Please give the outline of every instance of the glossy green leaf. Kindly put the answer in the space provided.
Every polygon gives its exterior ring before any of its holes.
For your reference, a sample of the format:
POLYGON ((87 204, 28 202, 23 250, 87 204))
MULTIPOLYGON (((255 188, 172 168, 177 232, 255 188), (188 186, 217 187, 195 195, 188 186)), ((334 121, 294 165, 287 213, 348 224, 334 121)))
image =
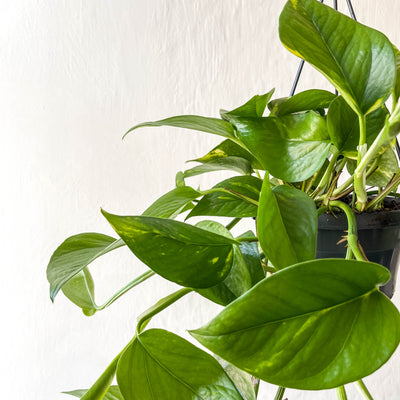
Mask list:
POLYGON ((65 240, 56 250, 53 254, 49 262, 47 269, 47 278, 50 284, 50 295, 52 302, 62 286, 97 258, 126 244, 121 240, 117 240, 106 235, 95 233, 83 233, 72 236, 65 240))
POLYGON ((257 230, 260 244, 264 252, 275 268, 281 269, 297 263, 315 258, 317 235, 317 211, 313 200, 305 193, 295 188, 287 186, 276 186, 272 190, 267 179, 265 179, 263 185, 260 198, 260 202, 257 219, 257 230))
MULTIPOLYGON (((357 158, 357 149, 359 142, 359 120, 357 115, 346 102, 342 97, 337 97, 330 105, 327 116, 327 125, 329 134, 333 143, 340 152, 342 154, 348 157, 357 158)), ((369 147, 373 142, 383 127, 388 113, 386 106, 382 106, 366 116, 367 138, 367 143, 369 147)))
POLYGON ((219 119, 200 116, 192 115, 180 115, 157 121, 141 123, 133 127, 125 133, 124 137, 132 131, 142 127, 152 127, 167 126, 183 128, 214 134, 229 138, 235 138, 233 127, 226 121, 219 119))
MULTIPOLYGON (((251 278, 251 286, 253 286, 266 277, 262 266, 257 242, 241 242, 239 247, 248 270, 251 278)), ((249 238, 255 236, 252 231, 248 231, 238 237, 239 238, 249 238)))
POLYGON ((244 158, 232 156, 227 157, 219 158, 200 165, 194 167, 183 172, 185 178, 216 171, 227 170, 234 171, 244 175, 249 175, 252 170, 250 162, 244 158))
POLYGON ((223 369, 213 357, 177 335, 160 329, 151 329, 140 334, 122 355, 118 365, 117 378, 118 384, 125 400, 153 400, 157 399, 170 400, 214 400, 219 399, 244 400, 223 369))
POLYGON ((304 111, 324 109, 328 107, 331 102, 336 98, 336 95, 328 91, 317 89, 311 89, 299 93, 289 98, 273 100, 268 105, 271 111, 274 115, 281 116, 293 113, 304 112, 304 111))
MULTIPOLYGON (((397 158, 392 148, 388 147, 382 154, 378 156, 378 164, 376 169, 372 175, 368 177, 366 183, 370 186, 380 187, 384 187, 390 182, 394 175, 399 169, 397 158)), ((357 164, 355 160, 349 160, 347 163, 347 168, 349 173, 353 174, 357 164)))
POLYGON ((182 211, 185 206, 193 200, 201 196, 201 193, 188 186, 182 186, 174 189, 164 195, 158 199, 149 207, 143 212, 142 216, 149 216, 161 218, 174 218, 182 211))
POLYGON ((166 279, 187 287, 202 288, 213 286, 225 279, 231 268, 233 256, 233 245, 238 243, 233 240, 184 223, 168 219, 150 217, 146 216, 118 216, 101 211, 108 221, 134 254, 152 270, 166 279))
POLYGON ((88 268, 84 268, 84 269, 74 276, 62 286, 62 290, 65 296, 75 304, 82 309, 83 313, 88 316, 92 315, 97 311, 97 307, 94 300, 95 299, 94 290, 94 283, 92 277, 88 268))
MULTIPOLYGON (((225 306, 249 290, 252 286, 252 277, 250 271, 238 246, 234 246, 233 259, 231 270, 225 279, 218 284, 210 288, 197 290, 198 293, 212 301, 225 306)), ((200 228, 205 229, 223 236, 233 239, 233 237, 229 231, 222 224, 212 221, 202 221, 195 225, 200 228)))
POLYGON ((361 24, 325 5, 315 0, 289 0, 281 13, 279 31, 282 43, 293 53, 309 62, 327 78, 357 113, 362 114, 367 114, 383 104, 390 94, 395 84, 395 59, 392 45, 382 33, 361 24))
POLYGON ((400 97, 400 52, 395 46, 394 49, 395 56, 396 70, 396 82, 394 87, 393 94, 394 97, 397 101, 400 97))
POLYGON ((379 291, 377 286, 386 283, 391 277, 387 269, 377 264, 343 259, 323 259, 301 263, 278 272, 258 284, 239 299, 229 305, 206 326, 191 332, 192 336, 209 349, 231 363, 253 375, 273 384, 297 389, 316 390, 332 388, 357 380, 372 373, 388 360, 398 345, 400 338, 400 313, 386 296, 379 291))
POLYGON ((325 119, 315 112, 311 111, 306 113, 288 115, 281 117, 254 118, 250 119, 232 117, 231 122, 235 127, 239 138, 269 172, 275 177, 291 182, 301 181, 309 178, 322 166, 329 151, 330 141, 327 131, 325 119))
MULTIPOLYGON (((104 396, 102 399, 105 400, 124 400, 123 396, 122 395, 118 386, 111 386, 108 391, 104 396)), ((71 395, 80 398, 88 391, 86 390, 74 390, 76 391, 64 392, 63 393, 71 395)))
POLYGON ((249 161, 252 167, 258 169, 262 169, 262 167, 255 157, 241 146, 230 140, 226 139, 214 148, 208 153, 202 157, 189 161, 196 161, 205 164, 222 158, 229 157, 238 157, 249 161))
POLYGON ((195 216, 206 215, 232 217, 244 218, 245 217, 255 217, 257 214, 257 206, 246 200, 247 197, 257 202, 258 201, 262 183, 261 179, 251 176, 239 176, 227 179, 214 186, 213 189, 224 189, 233 193, 219 192, 215 192, 205 195, 190 212, 187 218, 195 216))
POLYGON ((221 110, 220 114, 222 118, 229 120, 229 116, 252 117, 262 117, 264 113, 265 109, 273 94, 276 89, 272 89, 271 91, 263 95, 256 95, 243 105, 229 112, 221 110))

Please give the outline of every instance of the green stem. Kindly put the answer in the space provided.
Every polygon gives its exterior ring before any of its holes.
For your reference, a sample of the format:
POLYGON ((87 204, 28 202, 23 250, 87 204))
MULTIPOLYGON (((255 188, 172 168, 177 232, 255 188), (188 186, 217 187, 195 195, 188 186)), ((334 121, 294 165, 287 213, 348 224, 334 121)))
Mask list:
POLYGON ((398 171, 392 179, 390 183, 386 186, 387 187, 383 190, 367 205, 366 210, 372 209, 384 199, 392 190, 392 189, 400 183, 400 171, 398 171))
POLYGON ((229 230, 233 228, 235 226, 240 222, 241 218, 234 218, 231 222, 227 224, 225 228, 229 230))
POLYGON ((318 195, 320 191, 324 189, 324 187, 328 185, 334 168, 338 157, 339 156, 339 152, 336 148, 332 153, 332 157, 326 170, 317 187, 311 195, 312 198, 314 198, 318 195))
POLYGON ((353 253, 357 260, 361 260, 361 261, 365 260, 362 254, 358 245, 358 235, 355 215, 351 209, 348 205, 340 201, 331 201, 330 206, 336 207, 341 209, 345 214, 347 218, 348 222, 348 232, 347 239, 348 245, 353 253))
MULTIPOLYGON (((354 173, 354 190, 357 197, 357 201, 356 206, 358 210, 363 211, 365 207, 367 201, 366 186, 366 168, 354 173)), ((366 115, 359 115, 359 142, 358 149, 357 166, 359 166, 364 157, 368 150, 366 140, 366 115)))
POLYGON ((165 309, 187 294, 194 290, 191 288, 183 288, 165 297, 152 306, 139 316, 136 331, 137 329, 137 334, 140 334, 144 328, 147 321, 151 319, 151 318, 165 309))
POLYGON ((278 389, 276 394, 274 400, 282 400, 286 388, 281 386, 278 389))
POLYGON ((152 276, 155 275, 155 271, 149 270, 144 273, 136 278, 121 289, 102 305, 95 308, 98 310, 102 310, 110 305, 129 290, 143 282, 152 276))
POLYGON ((257 242, 259 241, 258 237, 254 237, 256 236, 252 237, 241 237, 235 238, 236 241, 241 242, 257 242))
POLYGON ((337 396, 338 400, 346 400, 348 399, 347 396, 344 386, 339 386, 341 387, 336 388, 337 396))
POLYGON ((362 396, 367 400, 374 400, 372 396, 369 392, 367 388, 362 380, 360 380, 356 382, 357 387, 362 396))

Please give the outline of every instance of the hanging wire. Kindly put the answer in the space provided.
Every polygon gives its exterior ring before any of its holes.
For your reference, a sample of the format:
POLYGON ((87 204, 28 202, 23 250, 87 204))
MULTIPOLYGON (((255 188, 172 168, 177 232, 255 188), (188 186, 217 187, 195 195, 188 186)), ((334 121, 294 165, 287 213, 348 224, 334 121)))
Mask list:
POLYGON ((356 22, 357 20, 357 19, 352 5, 351 0, 346 0, 349 11, 351 18, 355 20, 356 22))

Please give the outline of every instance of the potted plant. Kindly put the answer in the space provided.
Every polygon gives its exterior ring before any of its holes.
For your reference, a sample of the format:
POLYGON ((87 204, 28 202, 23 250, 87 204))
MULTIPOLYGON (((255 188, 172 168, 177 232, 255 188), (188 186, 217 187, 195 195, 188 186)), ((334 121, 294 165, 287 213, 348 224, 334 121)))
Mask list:
MULTIPOLYGON (((340 94, 311 89, 289 98, 272 99, 273 92, 255 96, 243 105, 231 111, 221 111, 221 119, 187 115, 137 125, 128 132, 147 126, 172 126, 192 129, 222 136, 224 141, 198 160, 198 165, 176 175, 176 187, 157 200, 139 216, 121 216, 101 211, 118 235, 119 239, 96 233, 84 233, 70 237, 57 248, 50 260, 47 271, 52 301, 60 290, 88 316, 108 306, 123 294, 155 274, 182 286, 139 316, 136 333, 90 389, 68 392, 82 399, 256 399, 260 379, 277 385, 276 399, 282 399, 285 388, 316 390, 337 388, 338 398, 346 399, 345 384, 355 381, 366 399, 372 398, 361 379, 377 370, 392 356, 400 341, 400 315, 396 307, 378 288, 390 281, 390 271, 383 266, 368 260, 368 249, 358 240, 357 219, 367 215, 388 215, 393 219, 382 223, 398 229, 398 212, 388 210, 387 197, 395 194, 400 178, 400 169, 393 149, 396 136, 400 129, 400 54, 382 33, 362 25, 315 0, 289 0, 280 15, 280 39, 288 49, 310 63, 330 81, 340 94), (205 326, 190 330, 191 335, 211 352, 213 356, 173 333, 160 329, 145 329, 151 318, 188 293, 193 292, 225 307, 205 326), (126 246, 150 269, 121 290, 102 307, 94 303, 94 285, 88 267, 93 260, 121 246, 126 246), (346 228, 335 226, 346 246, 344 257, 317 259, 318 216, 331 219, 337 216, 345 220, 346 228), (238 174, 206 190, 194 189, 186 183, 191 176, 221 169, 233 170, 238 174), (256 219, 256 229, 234 237, 230 230, 246 218, 256 219), (208 217, 232 217, 231 222, 225 226, 208 217), (195 225, 189 223, 192 216, 207 217, 195 225), (339 183, 339 178, 347 167, 350 175, 339 183), (392 111, 388 110, 386 103, 391 96, 392 111), (185 215, 185 222, 176 218, 185 215), (116 375, 117 385, 111 385, 116 375)), ((321 220, 318 257, 330 251, 324 248, 326 224, 321 220)), ((327 240, 336 247, 334 236, 327 240)), ((390 251, 397 245, 397 235, 390 251)))

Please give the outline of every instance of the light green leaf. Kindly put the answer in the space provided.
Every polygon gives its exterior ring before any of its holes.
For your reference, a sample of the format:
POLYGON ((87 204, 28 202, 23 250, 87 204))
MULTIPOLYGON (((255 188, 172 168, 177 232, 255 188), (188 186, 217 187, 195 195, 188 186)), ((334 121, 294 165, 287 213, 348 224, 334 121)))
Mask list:
POLYGON ((183 115, 181 116, 176 116, 157 121, 141 123, 133 127, 125 133, 124 137, 132 131, 142 127, 150 127, 167 126, 183 128, 210 133, 229 138, 235 138, 233 127, 227 122, 220 119, 191 115, 183 115))
POLYGON ((170 400, 215 400, 219 399, 244 400, 223 369, 213 357, 177 335, 160 329, 151 329, 140 334, 122 355, 118 365, 117 374, 117 381, 125 400, 153 400, 157 399, 170 400))
POLYGON ((249 175, 252 170, 250 162, 244 158, 232 156, 220 158, 202 164, 187 170, 183 173, 184 178, 186 178, 210 172, 218 171, 223 170, 228 170, 237 172, 244 175, 249 175))
POLYGON ((240 176, 227 179, 214 186, 213 189, 225 189, 233 193, 219 192, 215 192, 205 195, 190 212, 187 218, 195 216, 207 215, 244 218, 245 217, 255 217, 257 214, 257 206, 246 200, 246 198, 252 199, 256 202, 258 201, 262 183, 261 179, 251 176, 240 176))
MULTIPOLYGON (((346 102, 342 97, 337 97, 330 105, 327 116, 327 125, 329 134, 333 143, 340 152, 342 154, 348 157, 357 158, 357 149, 359 142, 359 120, 357 115, 346 102)), ((383 127, 385 123, 388 112, 387 108, 384 105, 367 115, 366 119, 367 135, 367 145, 370 146, 373 142, 383 127)))
POLYGON ((377 264, 343 259, 324 259, 305 262, 282 270, 262 281, 240 298, 229 305, 207 325, 190 333, 203 345, 232 364, 265 381, 285 387, 309 390, 319 390, 332 388, 358 380, 372 373, 386 362, 398 346, 400 338, 400 313, 386 296, 377 289, 391 278, 387 269, 377 264))
POLYGON ((262 117, 264 113, 265 109, 273 94, 276 89, 272 89, 271 91, 263 95, 256 95, 243 105, 229 112, 221 110, 221 117, 229 121, 229 116, 252 117, 262 117))
POLYGON ((329 151, 330 141, 327 131, 325 119, 317 113, 311 111, 306 113, 288 115, 281 117, 254 118, 250 119, 232 117, 231 122, 235 127, 239 138, 259 161, 272 175, 285 181, 294 182, 301 181, 309 178, 322 166, 329 151))
POLYGON ((395 59, 392 45, 382 33, 363 25, 325 5, 315 0, 289 0, 281 13, 279 31, 281 41, 291 52, 307 61, 323 74, 336 88, 346 101, 358 114, 367 114, 382 105, 391 93, 395 83, 395 59))
POLYGON ((233 245, 238 243, 235 240, 174 220, 144 216, 117 216, 101 211, 108 221, 134 254, 155 272, 164 278, 184 286, 195 288, 204 288, 213 286, 225 279, 231 268, 233 256, 233 245))
POLYGON ((235 157, 242 158, 249 161, 251 164, 252 168, 258 169, 262 169, 262 167, 255 157, 241 146, 230 140, 226 139, 214 148, 208 153, 202 157, 189 161, 196 161, 205 164, 222 158, 229 157, 235 157))
POLYGON ((75 275, 68 281, 62 286, 62 290, 65 296, 75 304, 82 309, 83 313, 88 316, 95 315, 93 314, 97 311, 97 307, 94 300, 95 299, 94 290, 94 283, 92 277, 88 268, 84 268, 84 269, 75 275))
POLYGON ((50 296, 53 302, 58 292, 64 284, 81 271, 93 261, 99 257, 126 244, 124 242, 102 234, 94 233, 83 233, 72 236, 65 240, 56 250, 53 254, 49 262, 47 269, 47 278, 50 284, 50 296))
MULTIPOLYGON (((102 399, 105 400, 124 400, 118 386, 111 386, 108 391, 104 396, 102 399)), ((86 390, 74 390, 76 391, 64 392, 63 393, 71 395, 80 398, 88 391, 86 390)))
POLYGON ((201 193, 188 186, 182 186, 174 189, 164 195, 158 199, 149 207, 143 212, 142 216, 149 216, 161 218, 169 218, 173 219, 179 214, 186 205, 196 198, 201 196, 201 193))
POLYGON ((315 258, 316 251, 317 231, 317 211, 313 200, 305 193, 295 188, 287 186, 276 186, 272 190, 267 179, 265 179, 263 185, 260 198, 260 202, 257 219, 257 230, 260 244, 264 252, 275 268, 281 269, 297 263, 315 258))
MULTIPOLYGON (((232 267, 226 278, 220 283, 210 288, 197 290, 198 293, 214 302, 225 306, 249 290, 252 286, 252 278, 250 272, 239 247, 234 245, 233 260, 232 267)), ((209 231, 233 239, 233 237, 229 231, 222 225, 213 221, 201 221, 196 226, 209 231)))
POLYGON ((328 91, 317 89, 311 89, 299 93, 289 98, 273 100, 268 105, 269 108, 274 115, 279 116, 312 110, 316 111, 327 108, 332 101, 336 98, 336 95, 328 91))
POLYGON ((394 45, 393 47, 395 56, 396 70, 396 82, 394 88, 393 93, 395 100, 398 100, 400 96, 400 52, 394 45))

